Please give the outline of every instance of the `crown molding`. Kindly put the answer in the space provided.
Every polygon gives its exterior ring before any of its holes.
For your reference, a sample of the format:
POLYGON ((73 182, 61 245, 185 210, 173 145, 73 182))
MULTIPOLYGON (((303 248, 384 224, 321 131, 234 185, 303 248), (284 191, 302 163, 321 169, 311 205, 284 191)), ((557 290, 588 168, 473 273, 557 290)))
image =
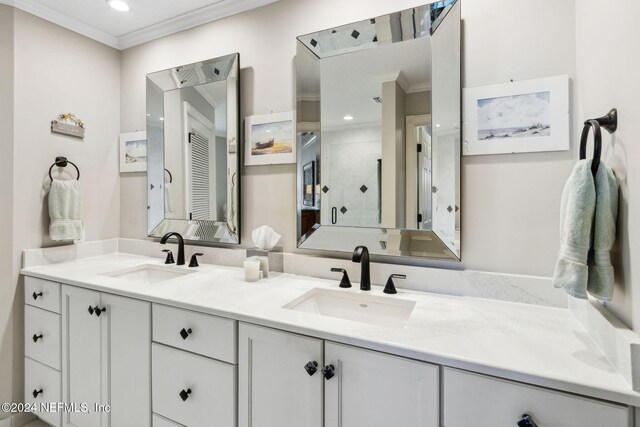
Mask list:
POLYGON ((228 17, 237 14, 273 3, 279 0, 223 0, 214 4, 179 16, 118 37, 118 48, 123 50, 160 38, 201 25, 228 17))
POLYGON ((118 37, 106 33, 91 26, 31 0, 0 0, 0 4, 14 7, 111 47, 123 50, 166 36, 253 9, 273 3, 279 0, 221 0, 211 5, 141 29, 118 37))
POLYGON ((84 23, 52 9, 41 5, 31 0, 0 0, 0 4, 2 4, 16 8, 33 15, 48 21, 111 47, 118 49, 118 38, 94 28, 84 23))

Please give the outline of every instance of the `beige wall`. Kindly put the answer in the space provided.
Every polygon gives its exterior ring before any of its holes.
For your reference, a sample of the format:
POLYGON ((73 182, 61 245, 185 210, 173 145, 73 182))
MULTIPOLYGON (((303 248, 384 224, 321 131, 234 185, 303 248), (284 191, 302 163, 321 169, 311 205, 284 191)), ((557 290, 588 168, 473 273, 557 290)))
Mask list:
POLYGON ((640 105, 637 98, 640 93, 640 82, 637 71, 640 67, 637 43, 640 38, 640 30, 637 19, 640 15, 640 2, 624 0, 612 0, 604 7, 602 2, 595 0, 576 1, 577 31, 577 67, 576 90, 578 102, 576 113, 578 123, 587 118, 599 117, 613 107, 619 108, 619 124, 617 132, 611 136, 603 132, 603 159, 614 171, 621 185, 620 211, 618 225, 618 236, 613 258, 616 269, 616 288, 613 302, 608 306, 628 324, 633 326, 636 331, 640 330, 640 231, 640 105))
MULTIPOLYGON (((381 0, 338 1, 282 0, 274 4, 177 34, 124 51, 122 57, 122 86, 121 121, 123 132, 145 128, 145 73, 238 51, 241 55, 242 99, 242 116, 294 109, 294 62, 295 36, 420 4, 415 1, 388 2, 381 0)), ((479 157, 463 159, 463 234, 462 245, 463 266, 482 270, 529 274, 552 275, 558 244, 558 217, 561 189, 575 159, 575 149, 569 152, 479 157)), ((515 2, 508 0, 464 0, 461 7, 464 24, 464 86, 474 86, 561 74, 575 75, 575 25, 573 0, 530 0, 515 2)), ((284 236, 281 242, 287 250, 295 250, 295 169, 293 165, 245 167, 242 180, 243 244, 251 247, 250 231, 260 225, 269 224, 284 236)), ((146 186, 144 176, 122 176, 121 205, 130 207, 122 211, 121 232, 122 237, 144 237, 146 233, 146 186)))
MULTIPOLYGON (((2 193, 2 206, 12 206, 12 218, 3 231, 3 242, 13 241, 2 249, 10 251, 7 282, 7 296, 15 294, 13 316, 14 340, 0 347, 0 353, 13 352, 14 373, 12 382, 0 381, 0 396, 4 397, 13 384, 13 399, 22 401, 23 353, 23 300, 22 282, 19 278, 22 250, 29 248, 43 247, 57 244, 48 239, 48 216, 45 193, 45 188, 49 181, 47 173, 56 156, 64 155, 80 167, 86 240, 93 240, 118 237, 119 233, 120 203, 120 189, 118 169, 118 149, 120 94, 120 53, 113 49, 18 10, 12 10, 14 22, 13 41, 14 49, 13 68, 15 72, 12 80, 15 99, 13 103, 13 139, 3 140, 3 160, 13 159, 13 187, 10 179, 1 181, 13 189, 13 194, 6 198, 2 193), (86 123, 86 136, 84 141, 51 133, 49 122, 62 112, 73 112, 86 123), (13 148, 13 157, 6 155, 5 144, 13 148), (8 229, 13 231, 13 239, 5 240, 8 229)), ((8 312, 2 307, 0 319, 8 312)), ((4 356, 0 362, 0 373, 5 360, 4 356)), ((0 25, 1 32, 6 26, 0 25)))
MULTIPOLYGON (((11 274, 12 269, 13 213, 11 201, 13 197, 13 164, 9 159, 13 159, 13 9, 6 6, 0 5, 0 69, 0 148, 4 161, 0 168, 0 223, 2 227, 2 244, 0 244, 0 402, 12 401, 13 367, 13 323, 12 310, 14 303, 15 286, 11 274)), ((0 420, 6 414, 0 413, 0 420)))

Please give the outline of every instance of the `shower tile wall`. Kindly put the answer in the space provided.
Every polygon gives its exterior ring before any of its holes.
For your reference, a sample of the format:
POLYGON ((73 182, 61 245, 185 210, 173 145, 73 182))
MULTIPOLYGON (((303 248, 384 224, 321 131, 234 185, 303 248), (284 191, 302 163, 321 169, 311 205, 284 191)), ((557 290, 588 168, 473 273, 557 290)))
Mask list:
POLYGON ((365 127, 340 129, 324 131, 321 151, 322 183, 321 224, 326 225, 332 224, 332 209, 335 208, 336 225, 373 227, 379 225, 378 178, 378 161, 381 157, 381 127, 366 126, 365 127))

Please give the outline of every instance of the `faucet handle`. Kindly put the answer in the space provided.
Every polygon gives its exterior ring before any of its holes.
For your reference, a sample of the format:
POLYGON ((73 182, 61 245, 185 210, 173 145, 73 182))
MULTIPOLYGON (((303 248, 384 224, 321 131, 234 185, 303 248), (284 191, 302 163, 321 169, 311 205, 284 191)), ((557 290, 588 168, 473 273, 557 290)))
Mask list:
POLYGON ((406 279, 406 275, 402 274, 391 274, 389 277, 384 289, 383 292, 387 294, 395 294, 397 293, 393 280, 395 278, 402 279, 406 279))
POLYGON ((172 251, 168 249, 165 249, 161 251, 168 254, 165 262, 165 264, 171 264, 175 263, 175 262, 172 251))
POLYGON ((333 272, 339 272, 343 273, 343 276, 340 283, 339 287, 342 288, 348 288, 352 287, 348 274, 346 270, 342 268, 331 268, 332 273, 333 272))
POLYGON ((192 255, 189 265, 189 267, 199 267, 199 262, 198 264, 197 258, 198 256, 202 256, 205 254, 201 253, 196 253, 192 255))

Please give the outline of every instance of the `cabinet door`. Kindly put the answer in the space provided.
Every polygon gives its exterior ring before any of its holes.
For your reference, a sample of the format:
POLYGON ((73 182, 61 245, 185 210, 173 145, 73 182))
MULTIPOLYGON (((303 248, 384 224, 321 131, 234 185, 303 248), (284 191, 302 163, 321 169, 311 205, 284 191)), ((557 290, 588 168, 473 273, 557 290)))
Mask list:
POLYGON ((110 412, 103 412, 103 426, 120 427, 150 427, 151 411, 150 395, 151 391, 151 312, 150 303, 129 298, 125 298, 107 294, 101 294, 101 307, 108 309, 101 314, 103 359, 102 368, 102 403, 110 405, 110 412))
POLYGON ((322 340, 240 323, 239 332, 239 427, 322 427, 322 348, 322 340), (310 376, 304 367, 309 361, 318 363, 317 372, 310 376))
POLYGON ((437 366, 371 351, 327 342, 325 346, 325 364, 334 366, 335 376, 325 381, 325 427, 439 427, 439 370, 437 366))
POLYGON ((86 403, 91 411, 71 411, 63 414, 63 426, 92 427, 100 427, 100 413, 93 411, 95 405, 101 403, 101 320, 92 309, 100 305, 100 293, 70 286, 63 286, 62 292, 63 298, 62 316, 63 328, 62 336, 63 382, 63 399, 65 403, 78 405, 86 403))
POLYGON ((516 427, 523 414, 528 414, 538 426, 569 427, 629 427, 631 414, 628 407, 555 391, 450 368, 444 368, 443 382, 444 424, 448 427, 482 427, 511 426, 516 427))

